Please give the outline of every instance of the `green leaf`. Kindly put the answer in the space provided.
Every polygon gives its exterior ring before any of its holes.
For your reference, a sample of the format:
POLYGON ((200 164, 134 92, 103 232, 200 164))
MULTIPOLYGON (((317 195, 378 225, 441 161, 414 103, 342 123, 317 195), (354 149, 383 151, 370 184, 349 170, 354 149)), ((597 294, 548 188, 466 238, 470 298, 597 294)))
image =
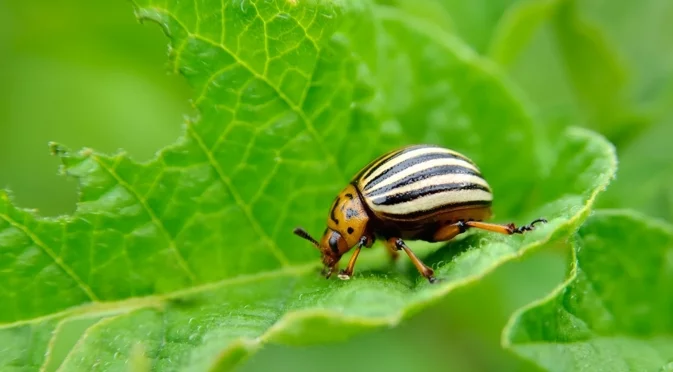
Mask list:
MULTIPOLYGON (((447 1, 437 0, 428 0, 423 2, 419 2, 414 0, 374 0, 376 4, 393 7, 405 14, 412 15, 423 20, 425 22, 429 23, 431 22, 449 32, 455 32, 455 23, 451 16, 456 16, 456 14, 449 14, 450 7, 447 1)), ((459 35, 463 41, 463 35, 459 35)))
POLYGON ((509 7, 498 22, 495 30, 489 44, 488 56, 500 64, 506 66, 512 63, 529 44, 531 40, 543 23, 547 21, 553 13, 559 0, 527 0, 518 2, 509 7))
POLYGON ((526 1, 509 9, 498 28, 491 55, 503 63, 508 61, 511 74, 537 106, 540 120, 556 127, 578 124, 597 129, 614 141, 619 153, 620 167, 616 181, 601 199, 599 206, 609 208, 635 208, 650 215, 673 221, 673 195, 669 186, 673 182, 672 153, 667 148, 673 125, 673 47, 668 37, 672 29, 673 3, 665 0, 649 0, 621 3, 617 6, 610 1, 579 2, 566 0, 526 1), (526 48, 518 49, 529 35, 531 42, 526 48), (539 16, 547 16, 550 20, 539 25, 539 16), (637 181, 639 193, 633 193, 633 186, 637 181), (532 35, 528 34, 533 26, 537 27, 532 35))
POLYGON ((601 210, 588 219, 579 231, 575 245, 570 278, 548 297, 521 310, 512 318, 503 335, 503 344, 521 356, 531 360, 547 370, 556 371, 634 371, 661 371, 670 369, 673 364, 673 295, 673 226, 656 221, 651 218, 629 210, 601 210))
POLYGON ((581 17, 576 0, 565 0, 560 2, 554 20, 557 42, 580 108, 585 112, 589 127, 594 128, 618 145, 626 142, 647 125, 647 118, 634 110, 629 104, 627 94, 628 72, 623 60, 615 48, 606 38, 601 29, 581 17))
POLYGON ((229 369, 265 342, 304 344, 344 339, 372 328, 394 325, 458 287, 474 282, 504 263, 548 242, 568 236, 587 216, 596 197, 614 177, 616 162, 613 147, 596 133, 571 128, 550 144, 499 73, 452 36, 396 9, 380 5, 296 4, 292 1, 245 2, 137 2, 137 16, 159 23, 170 38, 172 67, 192 85, 198 117, 188 120, 181 138, 148 162, 138 163, 123 153, 108 156, 89 149, 74 151, 54 143, 51 150, 63 161, 62 172, 80 181, 80 198, 74 215, 48 219, 12 204, 8 193, 0 192, 0 348, 0 369, 90 370, 95 365, 112 371, 132 364, 158 370, 229 369), (477 162, 495 191, 496 221, 523 224, 543 215, 550 222, 525 235, 507 236, 475 231, 447 246, 409 243, 443 280, 430 286, 402 256, 403 269, 390 267, 380 246, 361 255, 352 281, 326 280, 318 274, 318 253, 291 231, 300 224, 316 235, 324 229, 329 204, 352 175, 379 153, 415 141, 437 143, 464 152, 477 162))
POLYGON ((673 152, 669 151, 670 140, 673 136, 673 99, 670 99, 671 105, 668 114, 655 122, 652 128, 621 150, 620 161, 620 167, 617 178, 600 200, 598 205, 603 208, 633 208, 654 217, 665 219, 669 222, 673 222, 673 171, 673 152), (638 192, 633 192, 633 184, 638 184, 638 192))
POLYGON ((624 57, 629 73, 628 89, 630 100, 641 109, 649 113, 648 123, 640 127, 639 135, 619 148, 620 168, 617 180, 601 199, 600 206, 610 208, 634 208, 655 217, 663 218, 673 223, 673 193, 670 186, 673 181, 673 154, 669 149, 670 143, 667 139, 673 137, 673 47, 668 36, 673 32, 673 3, 665 0, 645 0, 638 2, 626 2, 617 7, 609 5, 609 1, 600 1, 594 2, 582 2, 580 8, 585 16, 601 28, 605 35, 624 57), (634 183, 638 184, 638 193, 633 192, 634 183))
POLYGON ((486 54, 492 39, 497 31, 498 24, 509 9, 521 1, 519 0, 475 0, 471 1, 453 0, 438 0, 444 7, 451 21, 451 30, 457 34, 476 51, 482 54, 486 54))
MULTIPOLYGON (((655 118, 651 102, 641 102, 655 100, 670 80, 660 67, 657 82, 649 84, 646 93, 642 91, 641 73, 634 73, 635 67, 643 58, 643 53, 634 53, 623 46, 623 37, 613 38, 614 33, 592 15, 586 8, 597 8, 592 12, 605 17, 606 8, 612 12, 625 7, 608 4, 599 5, 573 0, 525 1, 511 8, 502 19, 494 36, 490 54, 498 60, 509 65, 511 74, 538 106, 547 120, 562 121, 568 125, 581 125, 598 131, 603 134, 619 148, 626 145, 650 127, 655 118)), ((639 44, 648 44, 642 30, 625 25, 621 28, 640 35, 639 44)), ((661 48, 657 52, 665 61, 668 57, 668 50, 661 48)), ((663 27, 659 27, 657 35, 665 33, 663 27)), ((649 22, 649 18, 642 17, 643 22, 649 22)), ((649 7, 639 3, 638 7, 645 8, 649 7)), ((633 20, 629 11, 629 21, 633 20)))
POLYGON ((673 44, 671 44, 669 35, 673 33, 673 3, 667 0, 644 0, 636 2, 623 2, 616 6, 609 0, 590 1, 577 3, 579 9, 585 17, 602 30, 606 38, 621 55, 629 74, 628 87, 628 96, 635 104, 650 111, 657 111, 656 106, 670 107, 671 90, 673 86, 673 44))

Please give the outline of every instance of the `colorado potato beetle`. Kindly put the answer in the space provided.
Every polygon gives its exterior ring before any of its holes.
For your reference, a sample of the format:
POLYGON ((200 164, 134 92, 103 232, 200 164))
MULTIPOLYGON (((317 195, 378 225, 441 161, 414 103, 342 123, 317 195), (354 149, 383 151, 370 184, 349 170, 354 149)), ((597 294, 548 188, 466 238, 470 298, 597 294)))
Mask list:
POLYGON ((532 230, 535 223, 548 221, 541 218, 518 228, 513 223, 501 224, 483 222, 491 217, 492 191, 476 164, 461 153, 435 145, 420 144, 407 146, 385 153, 360 170, 334 200, 328 214, 327 226, 320 241, 316 240, 300 226, 295 229, 295 234, 309 241, 321 252, 324 275, 329 278, 343 255, 356 246, 345 270, 340 270, 339 278, 348 279, 352 276, 355 263, 362 247, 371 247, 377 239, 381 239, 394 260, 398 258, 400 250, 404 250, 419 272, 432 284, 436 281, 433 270, 422 262, 406 244, 404 240, 417 240, 431 242, 449 241, 471 227, 508 235, 532 230))

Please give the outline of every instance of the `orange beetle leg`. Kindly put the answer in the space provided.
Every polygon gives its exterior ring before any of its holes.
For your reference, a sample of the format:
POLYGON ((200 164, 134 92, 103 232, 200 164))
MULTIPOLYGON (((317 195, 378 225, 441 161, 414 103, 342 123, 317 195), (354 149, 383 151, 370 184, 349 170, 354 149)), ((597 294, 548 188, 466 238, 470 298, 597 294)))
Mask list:
POLYGON ((429 267, 422 262, 411 250, 402 239, 394 237, 387 240, 391 245, 399 250, 404 250, 407 254, 418 271, 423 276, 431 283, 435 283, 437 280, 434 276, 434 271, 429 267))
POLYGON ((473 221, 464 222, 464 225, 485 230, 508 235, 515 234, 522 234, 526 231, 531 231, 536 223, 544 223, 548 222, 544 219, 540 218, 535 220, 529 224, 520 227, 516 227, 513 223, 505 224, 498 224, 481 222, 473 221))
POLYGON ((393 243, 389 240, 384 240, 383 242, 386 249, 389 254, 392 261, 395 262, 399 259, 399 254, 398 250, 393 243))

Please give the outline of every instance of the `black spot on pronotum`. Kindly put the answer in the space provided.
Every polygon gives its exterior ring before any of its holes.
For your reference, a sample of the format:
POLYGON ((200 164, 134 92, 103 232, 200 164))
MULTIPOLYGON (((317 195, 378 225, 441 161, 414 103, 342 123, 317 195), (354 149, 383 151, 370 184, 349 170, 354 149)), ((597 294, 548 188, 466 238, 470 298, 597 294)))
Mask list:
POLYGON ((345 196, 352 200, 353 198, 353 194, 349 193, 346 193, 345 196))
POLYGON ((347 230, 348 234, 353 234, 354 230, 352 227, 348 227, 347 230))
POLYGON ((359 212, 357 210, 350 208, 349 207, 346 211, 346 218, 350 219, 350 218, 359 216, 359 212))

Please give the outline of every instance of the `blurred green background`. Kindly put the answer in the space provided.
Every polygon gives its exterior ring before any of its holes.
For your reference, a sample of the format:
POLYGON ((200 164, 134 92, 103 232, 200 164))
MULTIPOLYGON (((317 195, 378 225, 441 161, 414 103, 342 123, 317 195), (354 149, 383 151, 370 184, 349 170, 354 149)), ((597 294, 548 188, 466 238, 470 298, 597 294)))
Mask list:
MULTIPOLYGON (((0 0, 0 187, 10 189, 20 207, 37 209, 44 217, 73 212, 77 196, 75 182, 58 175, 58 160, 48 154, 47 142, 56 141, 74 149, 89 147, 112 153, 122 148, 140 162, 179 137, 183 116, 191 114, 189 89, 182 77, 167 72, 167 40, 157 26, 138 24, 128 1, 43 0, 21 1, 0 0)), ((570 125, 580 125, 600 131, 617 145, 621 163, 617 180, 600 199, 600 207, 630 207, 673 222, 673 152, 669 146, 673 138, 673 0, 616 1, 612 0, 560 1, 446 0, 431 8, 426 2, 392 1, 416 14, 433 14, 433 21, 455 32, 479 52, 506 71, 529 100, 536 120, 554 130, 570 125)), ((433 369, 464 371, 535 370, 499 348, 500 333, 512 311, 543 295, 563 280, 565 269, 563 250, 538 252, 524 261, 509 263, 478 284, 460 290, 395 329, 374 332, 343 343, 304 348, 267 346, 240 369, 244 371, 264 371, 286 362, 296 371, 368 371, 374 368, 390 371, 433 369)))

